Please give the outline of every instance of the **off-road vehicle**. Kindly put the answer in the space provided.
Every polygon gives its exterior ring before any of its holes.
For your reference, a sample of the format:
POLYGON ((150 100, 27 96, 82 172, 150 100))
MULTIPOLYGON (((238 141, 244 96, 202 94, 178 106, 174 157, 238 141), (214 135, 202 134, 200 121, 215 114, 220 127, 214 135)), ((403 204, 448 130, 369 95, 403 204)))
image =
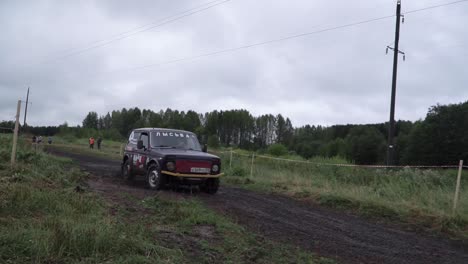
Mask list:
POLYGON ((156 190, 169 186, 176 187, 180 185, 198 185, 202 191, 212 194, 217 192, 219 185, 219 177, 222 175, 221 170, 221 162, 220 158, 214 155, 207 153, 206 145, 202 148, 195 134, 191 132, 181 130, 157 128, 139 128, 132 131, 130 135, 124 151, 121 169, 121 173, 124 178, 132 181, 135 175, 141 175, 145 176, 146 184, 148 188, 156 190))

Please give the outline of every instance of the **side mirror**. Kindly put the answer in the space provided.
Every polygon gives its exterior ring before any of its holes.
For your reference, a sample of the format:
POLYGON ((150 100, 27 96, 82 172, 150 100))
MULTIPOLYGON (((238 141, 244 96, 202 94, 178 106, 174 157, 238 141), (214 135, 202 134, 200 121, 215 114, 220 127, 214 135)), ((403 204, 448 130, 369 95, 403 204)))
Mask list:
POLYGON ((202 149, 203 152, 207 152, 207 144, 204 144, 203 148, 202 149))
POLYGON ((143 149, 144 148, 143 141, 144 140, 138 140, 137 143, 137 149, 143 149))

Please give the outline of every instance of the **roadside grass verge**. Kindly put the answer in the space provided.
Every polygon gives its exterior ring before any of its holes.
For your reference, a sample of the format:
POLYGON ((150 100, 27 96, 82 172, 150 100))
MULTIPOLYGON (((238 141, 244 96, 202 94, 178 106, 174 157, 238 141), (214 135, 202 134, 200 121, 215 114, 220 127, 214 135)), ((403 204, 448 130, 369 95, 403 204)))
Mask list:
MULTIPOLYGON (((310 201, 330 207, 349 210, 364 216, 386 221, 386 222, 403 224, 406 228, 420 231, 424 230, 436 235, 446 235, 455 239, 468 239, 468 178, 465 170, 462 176, 461 191, 457 212, 452 214, 453 200, 456 182, 457 171, 452 169, 423 170, 406 168, 400 169, 376 169, 349 167, 341 167, 288 162, 261 158, 255 158, 252 176, 250 176, 251 164, 251 158, 238 155, 233 155, 232 168, 229 167, 230 153, 219 153, 223 160, 224 172, 228 175, 223 178, 224 182, 241 186, 253 190, 284 194, 302 200, 310 201)), ((339 159, 314 158, 310 160, 319 163, 348 163, 339 159)))
POLYGON ((120 194, 126 203, 110 203, 102 196, 96 193, 85 191, 76 191, 75 187, 85 181, 87 176, 77 168, 70 160, 32 151, 29 145, 21 140, 18 155, 18 165, 10 169, 9 164, 10 138, 0 135, 0 263, 211 263, 332 263, 328 260, 319 258, 301 250, 266 240, 253 234, 226 218, 205 207, 200 201, 193 197, 182 198, 159 195, 142 200, 135 197, 125 197, 125 193, 120 194), (130 208, 125 204, 131 202, 130 208))
MULTIPOLYGON (((407 168, 399 169, 375 169, 348 167, 322 166, 310 164, 288 162, 259 158, 255 158, 252 178, 250 174, 251 158, 246 156, 249 152, 236 150, 240 155, 234 154, 231 169, 229 165, 230 153, 213 151, 222 158, 224 171, 226 176, 222 178, 223 183, 232 184, 256 191, 270 192, 288 195, 296 199, 313 202, 329 207, 345 210, 349 210, 363 216, 391 223, 396 223, 410 230, 423 231, 435 235, 447 236, 454 239, 468 240, 468 178, 465 170, 462 176, 460 200, 456 214, 452 214, 452 209, 456 177, 457 172, 453 169, 424 170, 407 168)), ((82 144, 63 144, 56 147, 69 149, 81 153, 115 159, 121 158, 112 148, 104 149, 100 152, 88 148, 82 144)), ((308 160, 319 163, 349 163, 344 160, 337 158, 323 158, 318 157, 308 160)), ((288 156, 283 158, 304 160, 296 156, 288 156)))
POLYGON ((157 211, 149 221, 160 222, 160 226, 155 228, 160 229, 162 224, 163 229, 171 237, 177 239, 172 239, 172 243, 176 242, 182 245, 187 251, 203 251, 207 253, 202 256, 192 255, 192 260, 196 263, 335 263, 328 259, 314 257, 310 254, 287 245, 276 243, 250 233, 242 227, 234 223, 227 218, 217 214, 203 205, 199 200, 191 198, 190 199, 184 198, 177 200, 158 197, 143 200, 142 204, 146 207, 157 211), (185 242, 180 241, 180 237, 185 237, 185 242), (197 247, 199 250, 192 250, 197 247), (192 242, 187 244, 188 240, 192 242))
POLYGON ((164 247, 160 245, 147 235, 146 230, 137 224, 127 225, 110 216, 107 209, 97 195, 87 192, 82 193, 76 192, 74 187, 81 181, 85 179, 85 175, 75 167, 70 160, 55 157, 39 152, 32 152, 24 143, 20 145, 18 153, 18 165, 11 169, 8 163, 9 159, 3 153, 10 151, 9 139, 2 135, 0 149, 0 202, 0 263, 86 263, 93 262, 134 263, 177 262, 184 259, 179 250, 164 247))
POLYGON ((65 139, 58 137, 54 140, 54 143, 50 145, 46 144, 39 147, 42 148, 57 148, 72 152, 77 153, 112 159, 116 160, 120 160, 122 158, 120 154, 121 152, 121 148, 124 147, 124 144, 119 142, 113 141, 103 141, 102 145, 100 150, 97 149, 97 145, 95 143, 94 149, 89 148, 89 145, 86 139, 75 139, 72 141, 68 141, 65 139))

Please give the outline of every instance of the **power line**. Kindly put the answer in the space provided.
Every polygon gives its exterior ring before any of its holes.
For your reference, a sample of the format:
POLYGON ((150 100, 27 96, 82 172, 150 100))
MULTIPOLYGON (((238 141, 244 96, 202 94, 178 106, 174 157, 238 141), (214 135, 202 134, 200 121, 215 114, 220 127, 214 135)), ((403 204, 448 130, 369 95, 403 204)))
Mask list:
MULTIPOLYGON (((216 2, 219 2, 221 0, 216 0, 214 1, 206 2, 195 7, 172 15, 170 15, 161 19, 139 26, 129 30, 112 35, 105 39, 98 40, 87 43, 86 45, 91 45, 106 41, 109 39, 121 36, 130 33, 137 30, 142 29, 155 24, 160 23, 166 20, 176 16, 179 15, 192 11, 207 5, 212 4, 216 2)), ((67 52, 71 52, 82 48, 70 48, 72 49, 67 49, 62 51, 63 53, 67 52)))
POLYGON ((126 31, 113 36, 111 40, 106 40, 108 39, 91 42, 88 47, 79 49, 70 49, 68 54, 54 58, 45 60, 40 64, 50 61, 55 61, 71 57, 77 55, 81 54, 87 51, 105 46, 117 41, 130 37, 139 33, 147 31, 176 21, 189 16, 205 11, 214 7, 226 3, 232 0, 224 0, 220 2, 220 0, 215 1, 207 2, 198 6, 170 16, 160 20, 137 27, 131 30, 126 31))
MULTIPOLYGON (((193 60, 205 57, 212 56, 224 53, 232 52, 240 50, 273 43, 307 36, 326 32, 358 25, 386 19, 393 17, 395 15, 386 16, 362 21, 343 25, 332 27, 310 32, 289 36, 284 37, 276 39, 269 40, 257 43, 250 44, 237 47, 215 51, 193 56, 163 62, 159 63, 151 64, 130 68, 119 70, 115 71, 130 70, 138 70, 151 67, 159 66, 176 63, 188 60, 193 60)), ((113 70, 109 73, 114 72, 113 70)))
MULTIPOLYGON (((308 32, 284 37, 251 44, 241 46, 237 47, 220 50, 182 58, 167 61, 158 63, 150 64, 129 68, 128 68, 106 72, 111 73, 123 71, 130 71, 139 70, 147 68, 160 66, 198 59, 205 57, 214 56, 220 54, 227 53, 250 48, 274 43, 308 36, 336 30, 346 28, 352 27, 360 25, 374 22, 391 18, 395 17, 395 15, 387 15, 389 16, 384 16, 360 21, 337 26, 327 28, 315 31, 308 32)), ((436 5, 430 6, 423 8, 411 10, 404 13, 405 14, 420 12, 445 6, 468 2, 468 0, 462 0, 436 5)))
POLYGON ((424 11, 441 7, 457 4, 465 2, 467 2, 468 0, 458 0, 460 1, 456 1, 443 4, 436 5, 430 6, 423 8, 413 10, 405 12, 402 13, 404 14, 408 14, 417 12, 424 11))

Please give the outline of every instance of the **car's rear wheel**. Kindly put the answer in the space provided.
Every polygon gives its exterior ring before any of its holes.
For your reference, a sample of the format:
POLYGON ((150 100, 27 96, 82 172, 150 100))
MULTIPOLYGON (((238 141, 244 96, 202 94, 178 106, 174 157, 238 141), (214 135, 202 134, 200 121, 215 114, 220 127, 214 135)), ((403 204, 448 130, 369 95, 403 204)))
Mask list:
POLYGON ((209 178, 211 179, 207 179, 205 184, 202 189, 205 192, 210 194, 214 194, 218 191, 219 187, 219 179, 217 178, 209 178))
POLYGON ((123 179, 128 180, 133 180, 134 175, 133 175, 130 164, 129 160, 127 158, 121 168, 121 174, 123 179))
POLYGON ((146 179, 146 185, 149 189, 156 190, 161 190, 165 183, 164 178, 164 177, 161 173, 157 165, 151 165, 148 170, 147 176, 146 179))

